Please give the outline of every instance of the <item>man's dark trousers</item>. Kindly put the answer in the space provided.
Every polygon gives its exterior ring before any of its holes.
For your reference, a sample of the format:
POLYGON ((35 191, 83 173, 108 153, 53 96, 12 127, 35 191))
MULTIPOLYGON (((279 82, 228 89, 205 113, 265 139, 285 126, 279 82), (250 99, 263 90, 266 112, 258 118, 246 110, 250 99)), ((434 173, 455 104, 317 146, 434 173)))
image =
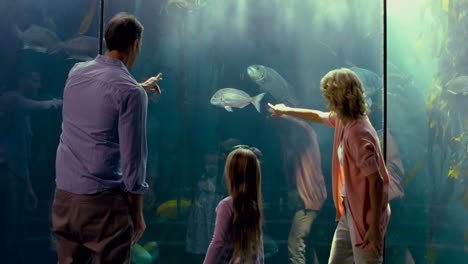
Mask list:
POLYGON ((52 210, 53 231, 57 244, 58 264, 85 263, 101 264, 110 263, 130 263, 130 256, 131 240, 133 233, 133 227, 127 195, 120 190, 111 190, 91 195, 79 195, 56 189, 52 210))

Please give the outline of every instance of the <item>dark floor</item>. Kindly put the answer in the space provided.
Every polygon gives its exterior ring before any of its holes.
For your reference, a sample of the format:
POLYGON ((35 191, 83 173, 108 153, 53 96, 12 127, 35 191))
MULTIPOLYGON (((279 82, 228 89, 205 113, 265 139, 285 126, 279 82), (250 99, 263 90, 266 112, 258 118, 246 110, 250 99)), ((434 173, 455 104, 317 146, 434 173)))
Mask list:
MULTIPOLYGON (((401 221, 397 218, 392 222, 389 228, 386 251, 386 263, 409 263, 405 254, 410 251, 416 263, 444 263, 464 264, 468 263, 468 253, 464 252, 463 241, 454 241, 450 243, 450 237, 445 241, 434 241, 434 253, 436 261, 431 262, 428 257, 426 233, 423 222, 401 221), (404 233, 398 232, 405 229, 404 233)), ((149 218, 147 222, 148 228, 141 241, 158 241, 160 256, 156 263, 202 263, 202 257, 195 258, 195 256, 185 253, 185 221, 177 221, 154 224, 149 218)), ((47 217, 49 208, 43 204, 35 212, 31 212, 28 218, 29 224, 26 230, 27 238, 25 246, 26 263, 56 263, 55 251, 51 250, 50 235, 50 221, 47 217)), ((336 223, 329 220, 334 218, 334 210, 331 204, 326 204, 314 223, 308 239, 308 248, 314 248, 317 254, 320 263, 327 263, 328 259, 331 241, 336 223)), ((287 248, 287 239, 290 226, 291 215, 285 211, 278 215, 278 210, 265 210, 265 232, 278 244, 279 252, 264 262, 268 263, 288 263, 287 248)), ((464 231, 461 227, 465 225, 455 226, 446 225, 442 231, 448 234, 458 234, 464 231)), ((399 211, 395 209, 394 214, 399 211)))

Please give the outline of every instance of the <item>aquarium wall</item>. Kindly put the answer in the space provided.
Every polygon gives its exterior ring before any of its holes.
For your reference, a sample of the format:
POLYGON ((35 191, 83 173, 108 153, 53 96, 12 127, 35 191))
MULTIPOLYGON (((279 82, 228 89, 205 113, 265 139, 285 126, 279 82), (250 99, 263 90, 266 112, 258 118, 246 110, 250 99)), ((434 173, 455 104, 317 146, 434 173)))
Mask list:
MULTIPOLYGON (((223 173, 227 154, 239 145, 253 149, 261 161, 264 210, 263 239, 266 263, 297 263, 287 248, 298 248, 304 237, 306 263, 327 263, 336 226, 331 177, 333 128, 288 117, 272 118, 266 103, 283 103, 289 106, 327 110, 320 88, 320 80, 330 70, 343 67, 352 69, 363 82, 371 122, 379 133, 391 180, 390 191, 392 214, 386 238, 385 263, 468 263, 467 116, 468 74, 465 46, 468 4, 463 0, 376 1, 372 0, 114 0, 104 1, 103 24, 119 12, 134 14, 144 26, 141 54, 131 72, 139 83, 162 72, 162 95, 149 94, 147 123, 148 155, 146 179, 150 187, 144 198, 144 212, 147 228, 141 240, 132 250, 132 263, 202 263, 213 234, 217 204, 228 195, 223 173), (216 100, 218 94, 229 94, 245 101, 224 105, 216 100), (303 196, 315 196, 317 210, 304 210, 303 196), (298 187, 298 179, 310 182, 305 190, 298 187), (384 36, 384 21, 388 29, 384 36)), ((91 60, 98 54, 101 9, 99 0, 37 0, 7 1, 0 1, 0 31, 2 35, 0 69, 0 173, 5 192, 0 223, 2 249, 13 263, 53 263, 57 261, 55 244, 51 231, 50 211, 55 187, 55 157, 61 131, 61 100, 68 73, 75 63, 91 60)))
POLYGON ((466 1, 445 1, 388 1, 387 70, 387 122, 389 131, 387 164, 390 170, 398 171, 401 176, 400 187, 405 195, 392 201, 392 218, 388 234, 388 259, 400 257, 404 263, 464 263, 468 260, 467 255, 468 230, 466 177, 468 177, 466 154, 467 146, 467 118, 463 113, 467 113, 466 50, 462 40, 466 35, 466 1), (392 162, 392 146, 397 147, 402 163, 392 162))

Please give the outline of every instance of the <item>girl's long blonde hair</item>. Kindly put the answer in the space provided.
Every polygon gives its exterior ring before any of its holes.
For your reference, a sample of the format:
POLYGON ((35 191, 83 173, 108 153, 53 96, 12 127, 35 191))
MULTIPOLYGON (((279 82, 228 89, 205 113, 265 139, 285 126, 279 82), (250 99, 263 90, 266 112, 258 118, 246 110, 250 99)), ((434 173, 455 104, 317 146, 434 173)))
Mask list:
POLYGON ((225 175, 229 193, 232 198, 234 210, 234 216, 232 220, 232 225, 231 234, 234 250, 233 259, 240 258, 241 263, 251 263, 253 254, 258 252, 261 247, 262 226, 262 222, 261 177, 261 171, 259 162, 256 156, 251 150, 244 148, 240 148, 231 152, 227 158, 225 169, 225 175))
POLYGON ((345 68, 329 71, 321 80, 321 89, 329 110, 337 114, 340 119, 351 120, 357 119, 368 114, 368 110, 366 104, 363 85, 361 81, 355 73, 349 69, 345 68))

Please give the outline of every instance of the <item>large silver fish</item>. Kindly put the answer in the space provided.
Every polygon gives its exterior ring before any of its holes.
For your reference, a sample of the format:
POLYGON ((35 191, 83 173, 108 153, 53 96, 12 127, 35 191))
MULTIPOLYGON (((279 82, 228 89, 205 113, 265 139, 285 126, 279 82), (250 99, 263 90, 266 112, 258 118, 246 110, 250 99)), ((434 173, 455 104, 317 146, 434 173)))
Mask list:
POLYGON ((358 76, 362 83, 364 87, 365 95, 365 99, 368 107, 371 107, 374 102, 372 100, 376 100, 380 101, 382 96, 383 92, 383 83, 381 77, 375 73, 371 71, 366 69, 353 66, 349 69, 352 71, 358 76))
POLYGON ((277 101, 279 103, 285 103, 291 106, 296 107, 300 104, 297 99, 294 95, 292 87, 289 84, 280 74, 273 69, 262 65, 252 65, 247 68, 247 72, 250 78, 259 85, 260 90, 270 93, 277 101))
POLYGON ((22 40, 24 49, 31 49, 37 52, 46 53, 52 50, 60 41, 57 35, 52 31, 46 28, 36 25, 31 25, 27 30, 23 31, 15 24, 15 29, 17 37, 22 40))
POLYGON ((99 46, 99 42, 98 38, 87 36, 81 36, 68 40, 64 42, 58 43, 54 53, 58 52, 62 50, 68 55, 69 59, 76 59, 82 61, 88 61, 93 59, 97 55, 99 46))
POLYGON ((229 112, 233 112, 232 107, 239 108, 243 108, 252 103, 258 112, 260 112, 260 103, 266 93, 262 93, 254 97, 252 97, 245 92, 237 89, 231 88, 224 88, 217 91, 212 97, 210 101, 211 104, 217 106, 224 108, 229 112))

